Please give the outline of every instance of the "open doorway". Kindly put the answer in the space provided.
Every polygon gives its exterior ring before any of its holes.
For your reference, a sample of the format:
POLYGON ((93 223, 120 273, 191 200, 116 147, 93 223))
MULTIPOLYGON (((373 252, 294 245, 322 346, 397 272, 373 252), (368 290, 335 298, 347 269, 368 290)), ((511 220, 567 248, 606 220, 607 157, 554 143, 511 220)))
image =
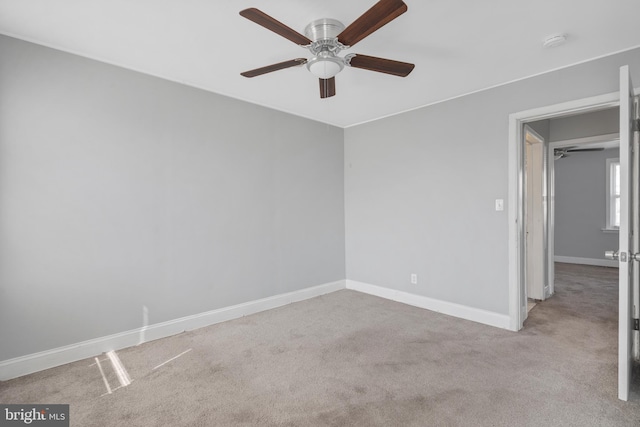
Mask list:
MULTIPOLYGON (((510 329, 520 331, 527 316, 526 262, 525 213, 525 174, 524 165, 525 149, 524 140, 525 125, 528 125, 546 141, 548 141, 550 120, 570 117, 618 107, 621 99, 617 93, 607 94, 521 112, 510 115, 510 138, 512 142, 509 146, 510 170, 509 210, 510 222, 509 238, 510 302, 510 329)), ((547 296, 553 293, 553 267, 554 239, 549 238, 549 233, 554 233, 553 188, 547 187, 547 201, 550 202, 547 211, 547 252, 544 256, 547 261, 547 272, 545 286, 548 286, 547 296)), ((545 154, 548 166, 552 166, 549 160, 549 143, 545 142, 546 147, 545 154)), ((546 176, 553 175, 552 167, 549 167, 546 176)))
POLYGON ((522 142, 524 167, 523 199, 524 239, 524 276, 527 301, 527 315, 533 306, 555 294, 556 263, 617 267, 617 262, 604 259, 604 252, 617 246, 618 238, 616 222, 615 194, 615 166, 619 153, 619 109, 615 106, 594 111, 565 115, 529 122, 524 125, 522 142))
POLYGON ((509 272, 510 282, 509 287, 510 327, 514 330, 520 330, 527 318, 527 293, 524 266, 526 262, 524 163, 524 125, 535 121, 568 117, 619 107, 620 157, 620 219, 618 248, 607 252, 606 257, 618 261, 618 398, 628 401, 631 381, 631 374, 634 367, 633 340, 637 342, 638 320, 632 317, 632 313, 637 314, 638 300, 640 293, 639 267, 636 261, 640 261, 640 235, 637 231, 640 226, 638 183, 638 166, 640 162, 640 114, 639 89, 635 89, 631 80, 629 66, 621 66, 619 72, 619 92, 597 96, 510 114, 509 119, 509 223, 509 272))

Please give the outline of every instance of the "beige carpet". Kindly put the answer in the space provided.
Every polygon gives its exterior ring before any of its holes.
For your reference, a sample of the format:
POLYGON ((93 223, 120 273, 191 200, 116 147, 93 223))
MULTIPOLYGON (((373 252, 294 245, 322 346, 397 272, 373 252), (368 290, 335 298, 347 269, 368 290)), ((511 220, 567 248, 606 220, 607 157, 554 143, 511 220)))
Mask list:
POLYGON ((617 306, 616 269, 559 264, 556 296, 533 307, 523 331, 516 333, 477 324, 351 291, 344 291, 116 352, 132 383, 122 388, 127 379, 114 373, 114 355, 99 357, 103 375, 93 358, 0 383, 0 403, 70 403, 72 426, 222 426, 227 425, 348 426, 640 426, 640 395, 634 390, 631 402, 620 402, 616 396, 617 306))

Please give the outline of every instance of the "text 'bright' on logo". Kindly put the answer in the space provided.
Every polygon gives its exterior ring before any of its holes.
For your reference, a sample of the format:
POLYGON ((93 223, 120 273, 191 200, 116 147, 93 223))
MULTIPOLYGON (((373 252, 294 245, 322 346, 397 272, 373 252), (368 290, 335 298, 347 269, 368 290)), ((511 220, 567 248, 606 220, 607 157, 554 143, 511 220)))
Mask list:
POLYGON ((43 404, 0 404, 0 427, 8 426, 31 425, 41 427, 69 427, 69 404, 53 404, 49 405, 43 404))

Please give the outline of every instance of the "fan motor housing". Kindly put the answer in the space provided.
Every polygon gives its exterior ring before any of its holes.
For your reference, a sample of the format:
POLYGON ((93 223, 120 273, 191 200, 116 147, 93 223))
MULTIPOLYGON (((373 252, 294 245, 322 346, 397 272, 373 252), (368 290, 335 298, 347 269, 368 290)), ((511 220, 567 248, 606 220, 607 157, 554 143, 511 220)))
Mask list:
POLYGON ((323 40, 330 40, 334 39, 344 30, 345 26, 338 20, 327 18, 322 18, 311 22, 305 29, 305 35, 311 40, 315 42, 323 40))

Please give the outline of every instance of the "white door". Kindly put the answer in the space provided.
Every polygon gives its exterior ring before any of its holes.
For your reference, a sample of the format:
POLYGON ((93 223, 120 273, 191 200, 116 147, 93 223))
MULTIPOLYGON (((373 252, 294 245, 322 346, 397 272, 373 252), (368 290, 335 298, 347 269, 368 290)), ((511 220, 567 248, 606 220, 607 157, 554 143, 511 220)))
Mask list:
POLYGON ((618 372, 618 397, 622 400, 628 400, 632 365, 633 315, 637 309, 634 305, 634 286, 637 294, 638 275, 637 270, 637 256, 638 248, 634 245, 633 233, 634 226, 638 224, 633 218, 638 216, 637 200, 633 201, 634 189, 639 183, 633 181, 634 171, 633 146, 638 144, 638 132, 634 130, 634 121, 636 124, 637 112, 634 107, 634 88, 630 78, 629 67, 625 66, 620 68, 620 221, 618 254, 619 268, 619 349, 618 372))
POLYGON ((545 299, 545 265, 546 261, 545 244, 545 193, 544 140, 525 124, 525 221, 526 259, 525 263, 526 275, 527 297, 532 299, 539 300, 545 299))

